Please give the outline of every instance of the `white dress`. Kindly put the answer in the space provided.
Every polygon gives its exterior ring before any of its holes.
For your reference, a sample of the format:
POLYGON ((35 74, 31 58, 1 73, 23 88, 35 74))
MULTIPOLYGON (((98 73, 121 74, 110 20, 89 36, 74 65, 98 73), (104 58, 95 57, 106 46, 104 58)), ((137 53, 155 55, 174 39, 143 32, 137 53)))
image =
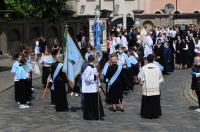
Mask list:
POLYGON ((36 41, 35 52, 35 54, 40 54, 39 43, 39 41, 36 41))
POLYGON ((153 53, 153 48, 152 50, 153 45, 153 41, 151 37, 150 36, 146 36, 144 42, 145 46, 144 51, 144 57, 147 57, 148 55, 153 53))

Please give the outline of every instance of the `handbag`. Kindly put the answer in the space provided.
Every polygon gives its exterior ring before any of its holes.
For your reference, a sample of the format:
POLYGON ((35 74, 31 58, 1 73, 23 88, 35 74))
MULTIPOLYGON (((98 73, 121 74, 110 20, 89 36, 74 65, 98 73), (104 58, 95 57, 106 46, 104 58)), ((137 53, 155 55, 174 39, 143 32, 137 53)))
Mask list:
POLYGON ((38 63, 36 61, 33 65, 33 74, 37 76, 39 76, 41 74, 38 63))

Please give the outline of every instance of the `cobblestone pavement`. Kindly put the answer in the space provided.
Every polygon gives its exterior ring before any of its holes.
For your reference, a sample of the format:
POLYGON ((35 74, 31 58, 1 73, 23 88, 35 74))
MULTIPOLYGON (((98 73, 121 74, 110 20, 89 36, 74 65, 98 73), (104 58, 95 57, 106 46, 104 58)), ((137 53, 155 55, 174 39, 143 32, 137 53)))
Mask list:
MULTIPOLYGON (((82 119, 82 113, 80 109, 80 97, 71 97, 68 93, 68 100, 70 111, 68 112, 56 112, 50 105, 49 96, 48 92, 47 97, 43 102, 41 98, 42 92, 40 87, 41 83, 41 79, 35 79, 33 82, 35 89, 33 104, 32 108, 26 109, 19 109, 17 104, 14 101, 14 88, 9 89, 0 94, 0 131, 3 132, 62 132, 119 132, 158 132, 198 132, 200 128, 200 113, 197 113, 193 110, 189 110, 190 107, 196 105, 186 99, 183 93, 187 81, 186 80, 190 79, 190 70, 183 70, 181 71, 176 71, 170 75, 165 77, 165 82, 161 85, 162 93, 161 98, 162 112, 163 116, 161 118, 152 120, 148 119, 142 119, 139 114, 140 110, 141 102, 141 87, 136 85, 134 93, 132 91, 129 95, 125 96, 125 112, 123 113, 118 111, 114 113, 108 110, 109 105, 103 104, 106 116, 104 121, 86 121, 82 119)), ((102 95, 102 101, 106 98, 102 95)), ((0 81, 0 82, 2 86, 2 81, 0 81)))

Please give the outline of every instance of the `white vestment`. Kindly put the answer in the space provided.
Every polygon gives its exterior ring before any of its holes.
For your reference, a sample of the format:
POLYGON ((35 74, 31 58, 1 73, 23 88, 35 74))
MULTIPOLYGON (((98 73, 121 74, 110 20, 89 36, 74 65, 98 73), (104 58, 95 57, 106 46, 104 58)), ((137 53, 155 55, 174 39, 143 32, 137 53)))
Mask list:
POLYGON ((95 73, 96 75, 97 69, 94 67, 93 69, 91 66, 87 66, 87 67, 83 73, 82 74, 82 93, 96 93, 97 91, 97 86, 95 78, 95 73))
POLYGON ((162 74, 160 70, 155 64, 151 63, 148 64, 142 67, 138 75, 138 77, 141 81, 143 85, 142 88, 143 95, 148 96, 160 95, 160 83, 164 81, 162 74))
POLYGON ((152 50, 153 45, 153 41, 151 37, 150 36, 146 36, 144 40, 144 47, 145 45, 144 50, 144 57, 147 57, 148 55, 153 53, 153 48, 152 50))

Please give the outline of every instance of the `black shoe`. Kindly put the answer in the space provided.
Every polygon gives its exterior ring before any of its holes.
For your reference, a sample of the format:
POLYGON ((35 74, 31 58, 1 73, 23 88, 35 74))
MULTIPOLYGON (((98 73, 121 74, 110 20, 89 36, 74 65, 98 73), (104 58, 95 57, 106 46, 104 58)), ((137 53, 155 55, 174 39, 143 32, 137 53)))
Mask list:
POLYGON ((111 107, 108 109, 111 111, 116 112, 116 109, 115 109, 111 107))
POLYGON ((122 112, 124 112, 124 109, 119 110, 122 112))

